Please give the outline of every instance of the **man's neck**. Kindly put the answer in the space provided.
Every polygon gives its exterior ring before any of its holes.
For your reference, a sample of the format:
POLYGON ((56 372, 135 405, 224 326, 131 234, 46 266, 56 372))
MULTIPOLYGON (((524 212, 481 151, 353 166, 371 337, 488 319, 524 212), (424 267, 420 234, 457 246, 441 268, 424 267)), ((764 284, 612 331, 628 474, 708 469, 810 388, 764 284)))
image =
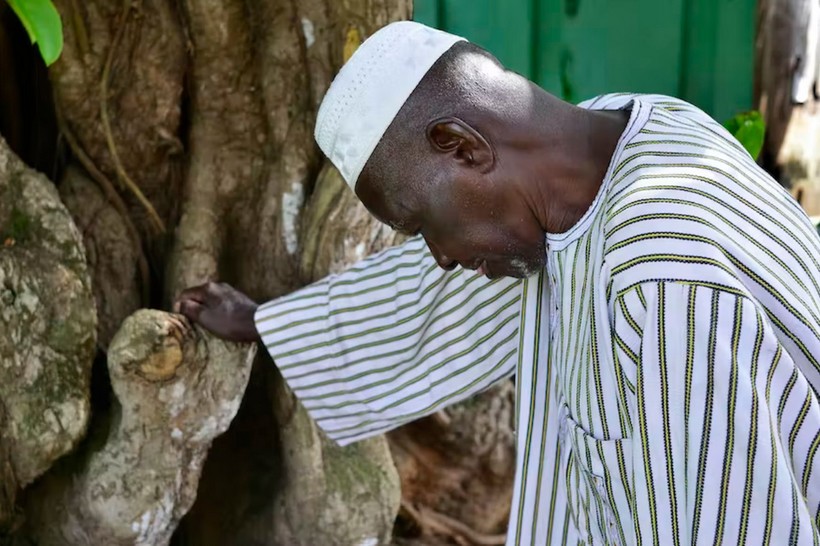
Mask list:
POLYGON ((528 170, 537 173, 534 177, 530 174, 527 178, 533 186, 529 192, 532 196, 530 205, 547 233, 563 233, 576 224, 591 206, 603 182, 619 140, 628 122, 629 113, 625 111, 591 111, 567 106, 560 120, 553 119, 549 125, 549 131, 541 136, 541 143, 528 170))

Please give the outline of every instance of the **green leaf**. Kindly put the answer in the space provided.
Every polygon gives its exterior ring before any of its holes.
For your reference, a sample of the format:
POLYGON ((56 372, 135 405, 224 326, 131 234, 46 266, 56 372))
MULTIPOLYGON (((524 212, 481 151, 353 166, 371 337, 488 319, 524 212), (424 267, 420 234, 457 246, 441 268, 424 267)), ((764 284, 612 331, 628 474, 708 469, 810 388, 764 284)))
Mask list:
POLYGON ((740 113, 725 122, 724 126, 741 144, 756 161, 763 147, 766 125, 760 112, 756 111, 751 111, 740 113))
POLYGON ((62 24, 59 14, 51 0, 6 0, 18 17, 28 33, 31 42, 37 44, 46 65, 50 65, 55 62, 62 52, 63 42, 62 24))

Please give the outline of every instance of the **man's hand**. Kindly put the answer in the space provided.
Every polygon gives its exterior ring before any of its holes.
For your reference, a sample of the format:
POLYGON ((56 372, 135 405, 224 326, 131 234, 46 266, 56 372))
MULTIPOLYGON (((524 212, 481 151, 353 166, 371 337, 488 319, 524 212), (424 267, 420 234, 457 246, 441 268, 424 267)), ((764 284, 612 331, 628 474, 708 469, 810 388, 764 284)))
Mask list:
POLYGON ((184 290, 179 296, 174 304, 174 311, 182 314, 222 339, 238 342, 254 342, 260 340, 254 322, 254 313, 259 306, 244 294, 225 283, 216 283, 210 282, 205 284, 184 290))

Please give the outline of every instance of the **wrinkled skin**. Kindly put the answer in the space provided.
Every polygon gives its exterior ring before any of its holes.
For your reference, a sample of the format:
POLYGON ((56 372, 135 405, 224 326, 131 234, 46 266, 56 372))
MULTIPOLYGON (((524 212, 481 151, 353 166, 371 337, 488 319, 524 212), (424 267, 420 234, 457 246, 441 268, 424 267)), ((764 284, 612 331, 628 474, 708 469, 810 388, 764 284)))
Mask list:
POLYGON ((495 182, 499 170, 494 149, 478 131, 460 119, 450 118, 433 121, 426 135, 433 153, 425 160, 436 164, 433 176, 418 184, 424 191, 407 191, 408 184, 400 192, 383 192, 384 185, 392 182, 377 179, 366 166, 357 184, 356 193, 372 214, 401 233, 422 235, 440 267, 450 270, 458 266, 474 270, 491 278, 506 276, 521 278, 530 276, 544 266, 545 254, 544 230, 531 210, 524 206, 520 195, 513 186, 495 182))

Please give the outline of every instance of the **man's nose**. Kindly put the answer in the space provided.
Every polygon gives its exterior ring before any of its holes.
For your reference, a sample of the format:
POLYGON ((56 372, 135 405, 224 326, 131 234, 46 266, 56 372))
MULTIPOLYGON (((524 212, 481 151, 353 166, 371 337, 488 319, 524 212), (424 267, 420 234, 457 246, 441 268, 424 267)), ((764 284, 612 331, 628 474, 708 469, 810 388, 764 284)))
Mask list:
POLYGON ((456 261, 449 257, 445 254, 433 243, 425 237, 426 242, 438 265, 443 269, 449 271, 454 269, 458 265, 456 261))

